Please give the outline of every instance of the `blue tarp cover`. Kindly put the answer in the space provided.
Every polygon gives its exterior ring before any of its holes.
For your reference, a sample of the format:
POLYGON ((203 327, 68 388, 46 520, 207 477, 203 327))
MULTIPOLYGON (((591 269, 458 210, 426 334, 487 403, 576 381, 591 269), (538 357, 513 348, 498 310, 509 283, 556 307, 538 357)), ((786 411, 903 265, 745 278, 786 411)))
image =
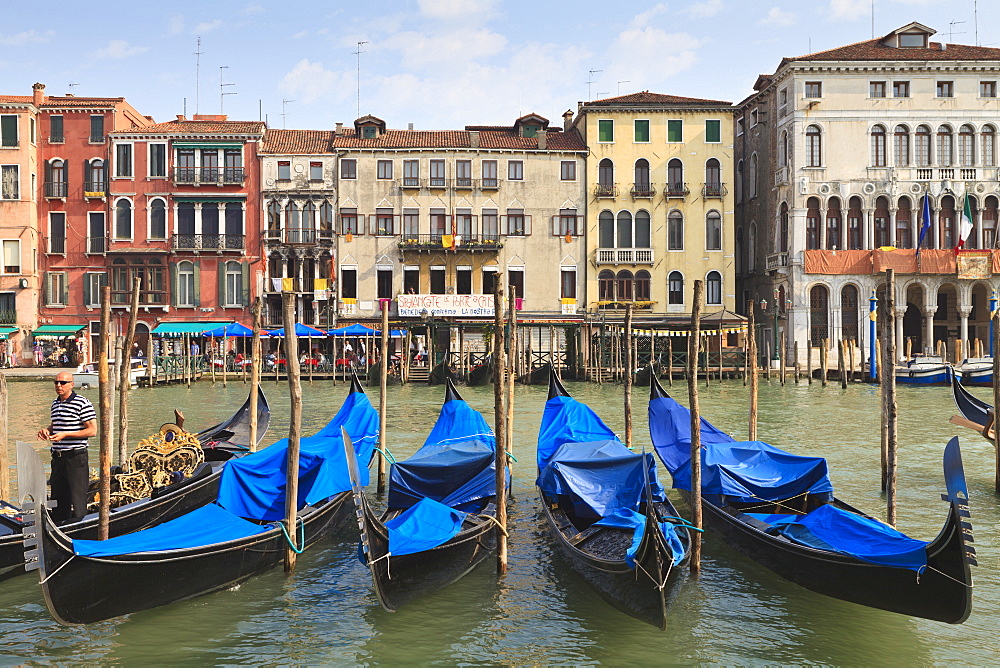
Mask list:
POLYGON ((537 463, 539 471, 543 470, 554 453, 565 443, 585 443, 612 440, 618 441, 616 436, 588 406, 568 396, 556 396, 546 402, 538 439, 537 452, 537 463))
POLYGON ((457 511, 446 505, 429 498, 423 498, 396 517, 386 522, 389 539, 389 554, 398 556, 426 551, 445 543, 460 532, 466 513, 457 511))
POLYGON ((93 540, 73 540, 74 553, 82 556, 99 557, 112 556, 142 552, 154 552, 206 546, 231 541, 250 536, 269 530, 271 525, 258 525, 241 518, 214 504, 208 504, 178 518, 135 533, 126 534, 103 541, 93 540))
POLYGON ((203 332, 203 336, 214 337, 253 337, 253 330, 239 323, 230 323, 225 326, 207 330, 203 332))
POLYGON ((655 459, 651 453, 641 454, 632 452, 617 440, 604 440, 586 443, 564 443, 553 455, 538 477, 537 484, 544 493, 554 496, 565 496, 573 505, 574 513, 581 518, 602 518, 612 514, 619 509, 636 509, 644 498, 644 464, 650 478, 654 499, 660 501, 665 499, 663 490, 656 478, 655 459))
MULTIPOLYGON (((627 552, 625 561, 631 568, 635 568, 635 556, 644 536, 646 521, 645 516, 631 509, 619 508, 616 512, 595 523, 595 525, 614 527, 634 530, 633 540, 627 552)), ((683 542, 677 532, 683 529, 680 526, 666 522, 660 523, 660 529, 667 541, 672 553, 674 566, 678 565, 683 561, 685 554, 683 542)))
MULTIPOLYGON (((334 419, 317 434, 300 440, 298 507, 317 503, 338 493, 352 489, 339 427, 344 426, 351 437, 360 463, 361 483, 367 486, 368 480, 367 464, 371 457, 379 425, 378 415, 365 393, 350 393, 334 419)), ((288 440, 283 439, 262 450, 229 462, 223 469, 217 503, 240 517, 261 520, 278 520, 284 517, 288 440)))
POLYGON ((915 570, 919 573, 927 566, 926 542, 911 538, 880 522, 860 516, 828 503, 782 527, 781 533, 794 541, 819 549, 830 550, 854 557, 869 563, 915 570))
MULTIPOLYGON (((702 493, 706 495, 724 495, 747 500, 779 500, 805 493, 832 496, 833 488, 824 458, 794 455, 761 441, 736 441, 702 418, 701 439, 703 448, 702 461, 702 493)), ((674 488, 690 490, 690 412, 671 398, 665 397, 650 401, 648 413, 650 433, 657 452, 672 475, 674 488)))

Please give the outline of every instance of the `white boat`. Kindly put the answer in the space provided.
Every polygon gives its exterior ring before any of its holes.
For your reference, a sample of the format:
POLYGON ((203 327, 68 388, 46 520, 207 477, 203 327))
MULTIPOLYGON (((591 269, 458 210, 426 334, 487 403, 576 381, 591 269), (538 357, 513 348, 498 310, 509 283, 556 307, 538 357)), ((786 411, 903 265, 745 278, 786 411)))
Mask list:
MULTIPOLYGON (((96 388, 99 382, 97 364, 86 364, 80 366, 73 374, 73 380, 76 388, 83 389, 96 388)), ((145 358, 132 358, 130 362, 130 384, 133 388, 138 385, 138 379, 149 375, 149 366, 145 358)), ((117 385, 118 375, 114 359, 109 361, 109 375, 113 384, 117 385)))
POLYGON ((983 357, 981 358, 969 358, 963 361, 962 364, 956 367, 956 372, 964 385, 992 385, 993 377, 993 361, 992 357, 983 357))
POLYGON ((919 356, 896 365, 895 372, 897 383, 914 384, 948 384, 949 378, 950 364, 938 356, 919 356))

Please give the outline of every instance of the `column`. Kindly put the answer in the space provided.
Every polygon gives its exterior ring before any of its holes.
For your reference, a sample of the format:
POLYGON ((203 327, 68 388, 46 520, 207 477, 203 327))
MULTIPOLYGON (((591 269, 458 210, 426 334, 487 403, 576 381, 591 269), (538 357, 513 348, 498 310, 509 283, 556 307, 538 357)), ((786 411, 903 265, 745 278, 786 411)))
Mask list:
POLYGON ((968 320, 972 310, 972 305, 959 305, 958 310, 960 317, 960 340, 962 341, 963 355, 967 358, 971 356, 968 349, 969 343, 968 320))
POLYGON ((935 351, 935 345, 933 329, 934 323, 934 316, 938 307, 936 305, 930 306, 926 304, 923 313, 925 321, 924 352, 925 355, 933 355, 935 351))
POLYGON ((982 206, 977 202, 977 207, 974 214, 975 236, 975 247, 982 250, 984 247, 982 223, 982 206))
POLYGON ((895 211, 890 197, 890 200, 887 215, 888 237, 890 246, 896 246, 897 241, 896 234, 896 224, 895 211))
POLYGON ((875 248, 875 237, 874 214, 874 210, 862 211, 862 219, 864 226, 863 231, 862 248, 865 249, 870 250, 875 248))
POLYGON ((202 218, 201 213, 204 203, 196 202, 194 209, 194 234, 196 235, 196 239, 199 238, 202 233, 202 218))
POLYGON ((824 249, 828 248, 827 239, 827 222, 826 217, 827 213, 827 209, 824 201, 820 198, 819 216, 818 223, 818 228, 817 232, 818 236, 818 249, 824 249))
POLYGON ((897 360, 902 360, 905 355, 905 343, 903 339, 903 320, 906 310, 905 304, 902 308, 897 307, 895 311, 896 348, 897 360))

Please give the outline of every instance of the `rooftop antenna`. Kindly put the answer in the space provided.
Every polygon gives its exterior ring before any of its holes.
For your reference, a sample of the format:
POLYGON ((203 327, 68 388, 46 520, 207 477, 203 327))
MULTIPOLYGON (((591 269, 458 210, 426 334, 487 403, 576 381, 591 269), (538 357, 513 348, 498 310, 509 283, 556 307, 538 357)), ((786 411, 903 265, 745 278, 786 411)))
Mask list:
POLYGON ((587 82, 588 88, 588 100, 593 99, 592 94, 592 84, 595 82, 593 78, 594 74, 603 72, 603 70, 589 70, 589 77, 587 82))
POLYGON ((224 96, 238 94, 235 92, 226 92, 224 87, 236 85, 233 83, 223 83, 223 70, 228 69, 230 66, 220 66, 220 115, 224 113, 224 96))
POLYGON ((979 46, 978 31, 978 0, 974 0, 973 4, 974 6, 974 26, 975 42, 977 46, 979 46))
POLYGON ((618 81, 617 84, 618 86, 617 91, 617 95, 619 95, 620 97, 621 92, 621 88, 620 88, 622 83, 630 83, 630 80, 625 80, 621 81, 618 81))
POLYGON ((286 108, 287 104, 296 101, 289 99, 283 99, 282 102, 282 115, 281 113, 282 118, 283 130, 286 126, 286 119, 287 113, 286 108))
POLYGON ((952 43, 954 33, 955 34, 965 34, 965 31, 959 32, 954 32, 954 26, 966 23, 966 21, 953 21, 949 23, 949 31, 948 35, 949 35, 948 39, 949 43, 952 43))
POLYGON ((357 114, 356 118, 360 118, 360 55, 366 52, 362 50, 362 46, 368 43, 367 41, 358 41, 357 44, 358 50, 352 53, 357 56, 357 114))
POLYGON ((69 89, 69 94, 72 94, 72 91, 73 87, 81 85, 77 82, 71 82, 67 84, 69 89))
POLYGON ((194 53, 196 56, 196 99, 195 114, 199 114, 200 96, 200 57, 204 52, 201 51, 201 37, 197 36, 197 49, 194 53))
POLYGON ((871 0, 871 19, 872 39, 874 39, 876 35, 875 34, 875 0, 871 0))

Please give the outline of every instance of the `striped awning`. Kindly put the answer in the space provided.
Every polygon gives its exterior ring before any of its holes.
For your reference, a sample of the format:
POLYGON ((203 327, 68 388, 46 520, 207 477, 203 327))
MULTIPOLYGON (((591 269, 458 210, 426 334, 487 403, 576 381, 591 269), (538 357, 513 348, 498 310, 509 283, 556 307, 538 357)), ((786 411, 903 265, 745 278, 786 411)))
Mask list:
POLYGON ((152 334, 159 336, 180 336, 185 334, 189 334, 199 336, 205 331, 221 327, 232 323, 224 322, 208 322, 204 321, 188 322, 164 322, 159 324, 153 329, 152 334))

